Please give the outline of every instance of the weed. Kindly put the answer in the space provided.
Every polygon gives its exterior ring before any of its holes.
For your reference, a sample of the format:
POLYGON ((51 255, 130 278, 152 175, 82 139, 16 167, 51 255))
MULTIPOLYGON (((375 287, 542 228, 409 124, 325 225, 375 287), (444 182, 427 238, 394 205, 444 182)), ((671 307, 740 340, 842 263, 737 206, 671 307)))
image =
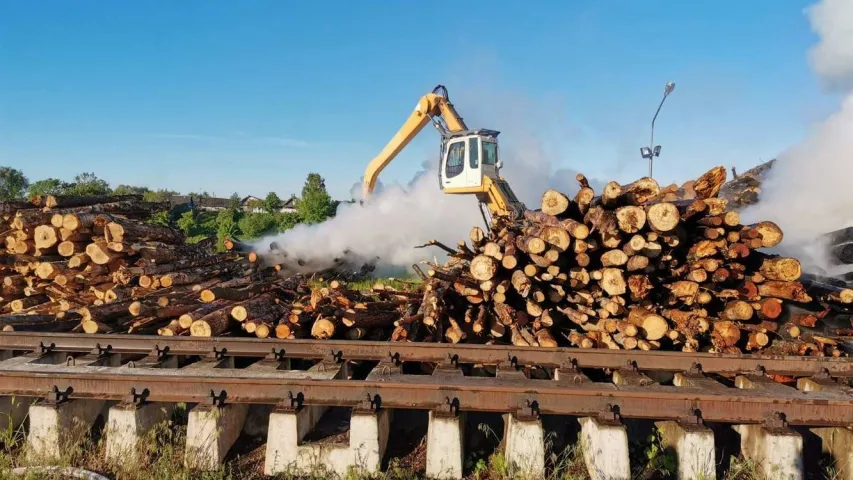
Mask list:
POLYGON ((730 466, 724 477, 724 480, 762 480, 763 476, 759 470, 757 463, 750 459, 742 456, 730 456, 730 466))

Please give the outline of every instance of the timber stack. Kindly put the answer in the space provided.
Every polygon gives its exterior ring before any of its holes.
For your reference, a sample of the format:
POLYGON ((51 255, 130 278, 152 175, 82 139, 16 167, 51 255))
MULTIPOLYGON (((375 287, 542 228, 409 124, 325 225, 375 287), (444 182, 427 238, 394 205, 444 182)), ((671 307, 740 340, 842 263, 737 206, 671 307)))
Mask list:
POLYGON ((333 281, 327 287, 311 286, 304 275, 284 275, 279 265, 264 267, 251 247, 232 239, 224 239, 225 253, 214 252, 212 239, 189 245, 181 231, 165 226, 146 223, 152 212, 168 207, 142 201, 141 197, 47 197, 24 202, 2 202, 3 241, 0 312, 0 327, 4 331, 71 332, 212 336, 233 335, 286 338, 388 338, 388 331, 412 303, 419 303, 420 294, 404 294, 378 285, 373 293, 365 294, 347 289, 342 282, 333 281))
POLYGON ((815 330, 829 311, 846 312, 853 299, 853 291, 813 275, 804 275, 799 260, 763 253, 781 242, 784 234, 772 221, 743 225, 738 212, 729 209, 726 200, 717 196, 727 176, 724 167, 716 167, 680 189, 661 189, 654 179, 646 177, 624 186, 610 181, 597 196, 583 175, 576 176, 581 188, 573 198, 552 189, 542 194, 541 209, 525 211, 522 220, 509 222, 498 219, 487 233, 475 226, 470 232, 470 245, 464 240, 452 248, 435 241, 426 244, 443 248, 451 258, 443 265, 433 264, 425 276, 425 294, 416 316, 398 322, 393 340, 505 343, 550 347, 567 344, 584 348, 701 351, 728 353, 755 352, 794 355, 843 355, 837 336, 851 334, 848 315, 846 329, 815 330))
POLYGON ((732 170, 734 178, 723 186, 719 194, 720 198, 724 198, 728 201, 729 208, 738 210, 758 203, 761 192, 762 184, 769 174, 776 161, 772 159, 742 173, 738 175, 732 166, 732 170))
POLYGON ((82 332, 149 331, 174 313, 183 313, 190 308, 183 300, 193 287, 238 275, 245 269, 234 255, 216 255, 210 247, 210 242, 188 246, 182 232, 169 227, 146 223, 153 212, 167 208, 165 204, 144 202, 140 196, 117 196, 65 197, 52 195, 23 202, 6 202, 2 204, 3 240, 2 284, 0 308, 0 325, 4 331, 77 331, 82 332), (152 311, 142 307, 147 316, 132 315, 132 304, 157 302, 161 309, 152 311))

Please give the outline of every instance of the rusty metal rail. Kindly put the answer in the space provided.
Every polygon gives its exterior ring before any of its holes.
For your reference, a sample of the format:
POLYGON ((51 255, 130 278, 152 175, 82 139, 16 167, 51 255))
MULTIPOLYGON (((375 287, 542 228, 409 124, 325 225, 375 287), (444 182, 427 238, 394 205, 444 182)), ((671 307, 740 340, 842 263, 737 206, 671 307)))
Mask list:
MULTIPOLYGON (((132 392, 143 394, 147 401, 264 403, 288 406, 311 405, 349 406, 363 408, 405 408, 571 415, 584 416, 611 415, 629 418, 667 419, 701 418, 706 421, 741 423, 758 423, 781 415, 791 425, 853 425, 853 398, 842 385, 826 391, 805 393, 794 388, 759 390, 743 390, 722 385, 694 387, 618 385, 606 382, 577 381, 569 376, 564 380, 533 380, 514 371, 492 378, 456 375, 406 375, 380 364, 366 380, 320 380, 295 377, 288 371, 216 368, 213 360, 204 368, 131 368, 118 362, 105 362, 115 366, 103 366, 96 355, 90 355, 84 365, 38 363, 45 355, 29 354, 0 362, 0 394, 39 397, 56 397, 123 400, 132 392)), ((280 362, 261 359, 272 366, 280 362)))
POLYGON ((704 372, 726 374, 748 373, 762 370, 768 374, 802 376, 826 373, 835 377, 853 377, 853 358, 793 357, 762 355, 745 355, 598 349, 558 348, 410 343, 327 340, 278 340, 243 338, 217 338, 169 337, 134 335, 87 335, 81 334, 8 332, 0 334, 0 350, 75 352, 87 352, 101 348, 120 353, 149 353, 153 351, 167 352, 173 355, 207 355, 214 351, 237 357, 262 357, 273 354, 281 358, 335 358, 339 360, 359 360, 444 363, 450 361, 457 363, 494 365, 508 363, 554 367, 574 365, 580 368, 597 368, 618 369, 630 364, 642 370, 667 371, 671 372, 686 371, 699 364, 704 372))

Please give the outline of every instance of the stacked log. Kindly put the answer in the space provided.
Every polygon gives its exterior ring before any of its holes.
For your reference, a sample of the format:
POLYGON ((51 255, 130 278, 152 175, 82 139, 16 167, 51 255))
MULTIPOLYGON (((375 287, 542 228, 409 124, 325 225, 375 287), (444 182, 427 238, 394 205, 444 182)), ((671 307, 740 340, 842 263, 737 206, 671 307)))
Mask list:
MULTIPOLYGON (((4 331, 74 332, 212 336, 241 335, 284 338, 329 337, 387 339, 394 322, 404 315, 407 305, 419 302, 419 295, 405 296, 383 287, 369 294, 351 290, 338 280, 325 286, 302 275, 285 275, 277 265, 263 265, 250 246, 231 239, 225 239, 225 253, 215 253, 209 240, 189 245, 181 231, 144 222, 156 208, 136 197, 46 197, 24 202, 7 202, 2 204, 3 247, 0 280, 2 291, 0 326, 4 331)), ((344 277, 341 269, 327 269, 324 273, 344 277)), ((360 268, 361 275, 372 270, 370 265, 360 268)))
MULTIPOLYGON (((540 210, 525 211, 522 219, 513 223, 498 218, 488 232, 474 226, 468 239, 454 248, 431 241, 451 254, 449 262, 431 267, 418 314, 400 321, 392 335, 393 340, 504 343, 522 346, 572 345, 583 348, 638 349, 665 349, 732 353, 770 351, 800 346, 805 342, 786 308, 790 304, 818 310, 824 305, 846 306, 853 302, 853 291, 803 274, 799 260, 767 254, 762 249, 776 246, 784 239, 781 229, 771 221, 746 225, 718 194, 726 179, 726 170, 719 166, 683 186, 662 188, 650 177, 625 185, 610 181, 597 197, 582 174, 577 176, 581 189, 573 198, 552 189, 543 194, 540 210)), ((814 354, 836 354, 836 346, 808 350, 814 354)))
POLYGON ((150 331, 184 306, 179 297, 188 296, 200 281, 218 281, 242 274, 248 267, 241 257, 233 254, 215 255, 207 246, 187 245, 182 232, 168 227, 147 224, 143 221, 164 205, 145 202, 139 196, 47 197, 24 202, 7 202, 2 204, 2 251, 0 326, 6 331, 78 331, 83 332, 150 331), (128 310, 129 306, 147 299, 158 300, 167 298, 167 290, 172 301, 139 320, 128 310))
POLYGON ((733 179, 725 184, 721 190, 720 197, 726 199, 729 203, 729 207, 736 210, 755 204, 759 201, 762 183, 771 170, 776 160, 772 159, 742 173, 738 175, 734 167, 732 167, 733 179))

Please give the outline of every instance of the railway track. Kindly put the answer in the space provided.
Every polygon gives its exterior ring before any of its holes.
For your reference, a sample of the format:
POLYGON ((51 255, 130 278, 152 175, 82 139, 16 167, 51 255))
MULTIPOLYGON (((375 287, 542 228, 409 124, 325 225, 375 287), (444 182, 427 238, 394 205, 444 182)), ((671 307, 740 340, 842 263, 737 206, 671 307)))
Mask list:
POLYGON ((345 341, 284 341, 231 338, 153 337, 149 336, 0 333, 0 414, 16 425, 29 412, 28 445, 44 456, 58 453, 64 430, 72 420, 90 426, 99 416, 107 419, 107 454, 121 458, 144 432, 168 413, 175 402, 195 404, 189 415, 187 446, 196 468, 209 469, 220 463, 242 430, 251 405, 276 405, 268 419, 265 472, 271 474, 288 469, 307 470, 319 463, 343 474, 350 466, 376 472, 386 449, 391 416, 396 409, 429 410, 426 475, 460 479, 463 473, 465 415, 474 412, 504 413, 503 449, 520 476, 541 476, 545 469, 543 417, 578 418, 587 467, 593 478, 627 478, 630 473, 626 422, 654 420, 678 458, 680 478, 713 478, 716 462, 715 437, 723 426, 740 434, 741 453, 758 461, 770 478, 802 478, 804 443, 818 440, 844 478, 851 478, 853 462, 853 392, 848 383, 853 374, 853 361, 845 358, 785 357, 670 352, 345 341), (328 407, 351 408, 350 445, 317 445, 301 441, 328 407), (12 399, 28 400, 16 406, 12 399))

